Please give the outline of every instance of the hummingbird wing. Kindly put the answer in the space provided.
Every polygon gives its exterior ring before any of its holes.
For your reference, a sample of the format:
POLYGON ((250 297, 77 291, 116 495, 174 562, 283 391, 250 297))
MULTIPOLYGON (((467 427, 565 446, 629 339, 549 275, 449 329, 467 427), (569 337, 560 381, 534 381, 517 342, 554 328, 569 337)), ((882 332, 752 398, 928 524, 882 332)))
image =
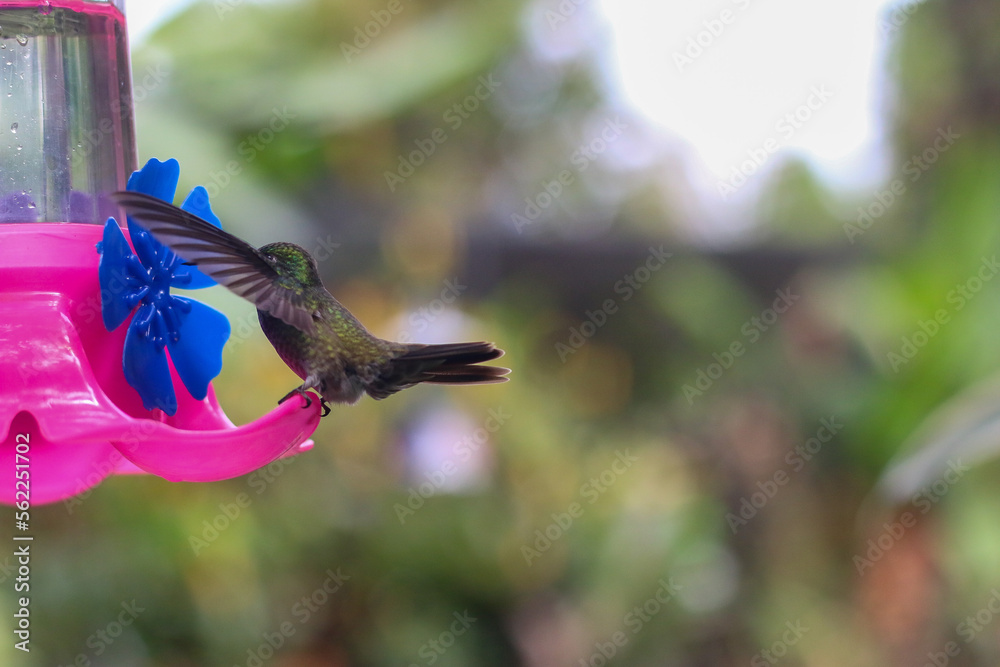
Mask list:
POLYGON ((313 311, 304 302, 301 294, 283 285, 282 277, 263 253, 235 236, 188 212, 160 199, 141 193, 129 191, 118 191, 110 197, 127 212, 134 222, 150 232, 157 240, 231 291, 255 304, 257 308, 308 333, 314 333, 313 311))

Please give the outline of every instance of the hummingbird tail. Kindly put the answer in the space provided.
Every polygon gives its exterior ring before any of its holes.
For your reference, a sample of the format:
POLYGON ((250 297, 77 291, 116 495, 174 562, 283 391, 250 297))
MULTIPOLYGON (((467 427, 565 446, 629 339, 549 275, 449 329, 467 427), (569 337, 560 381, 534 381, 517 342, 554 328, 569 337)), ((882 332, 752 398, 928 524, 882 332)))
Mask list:
POLYGON ((411 345, 401 354, 393 358, 379 378, 366 389, 373 398, 382 399, 402 389, 421 383, 444 384, 482 384, 506 382, 509 369, 495 366, 484 366, 480 364, 500 357, 505 353, 491 342, 449 344, 411 345))

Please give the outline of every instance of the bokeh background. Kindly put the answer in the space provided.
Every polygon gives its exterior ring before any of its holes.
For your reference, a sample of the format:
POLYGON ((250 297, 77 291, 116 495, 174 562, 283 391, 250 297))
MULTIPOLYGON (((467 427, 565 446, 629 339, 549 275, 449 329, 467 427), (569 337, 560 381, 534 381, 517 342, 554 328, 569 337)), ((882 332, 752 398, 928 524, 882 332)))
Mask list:
MULTIPOLYGON (((379 336, 417 341, 494 340, 507 351, 511 383, 463 390, 421 386, 385 401, 335 409, 316 432, 314 450, 243 478, 212 484, 174 484, 151 477, 113 478, 83 497, 35 510, 31 655, 0 642, 0 665, 381 666, 991 665, 1000 662, 1000 466, 955 451, 891 486, 900 504, 888 503, 879 481, 895 459, 936 441, 913 436, 946 405, 965 407, 971 387, 988 407, 1000 362, 998 252, 1000 248, 1000 5, 982 0, 839 4, 808 12, 789 2, 642 3, 587 0, 289 0, 189 2, 132 42, 140 159, 176 157, 182 166, 180 191, 206 184, 224 227, 257 245, 282 238, 314 250, 331 291, 379 336), (624 15, 663 48, 643 52, 616 20, 624 15), (669 112, 656 118, 628 82, 639 67, 641 87, 669 112)), ((197 295, 227 312, 235 327, 215 389, 235 423, 251 422, 298 382, 262 337, 252 308, 219 288, 197 295)), ((0 603, 13 610, 12 557, 0 557, 0 603)))

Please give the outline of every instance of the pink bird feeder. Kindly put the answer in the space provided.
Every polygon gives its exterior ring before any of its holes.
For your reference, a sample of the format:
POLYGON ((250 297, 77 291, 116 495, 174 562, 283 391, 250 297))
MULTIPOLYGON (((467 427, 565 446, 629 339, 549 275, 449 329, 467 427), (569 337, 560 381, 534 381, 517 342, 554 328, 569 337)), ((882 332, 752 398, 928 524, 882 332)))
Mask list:
MULTIPOLYGON (((171 288, 193 289, 215 284, 138 228, 127 225, 106 195, 128 187, 172 201, 180 170, 175 160, 149 162, 136 172, 130 75, 123 0, 52 2, 0 2, 0 441, 0 502, 38 504, 59 501, 87 491, 111 474, 154 474, 172 481, 215 481, 246 474, 280 457, 307 450, 320 417, 320 401, 290 400, 250 424, 235 427, 219 406, 210 382, 221 371, 221 351, 230 331, 224 315, 197 301, 171 294, 171 288)), ((217 224, 203 188, 196 188, 182 206, 217 224)))

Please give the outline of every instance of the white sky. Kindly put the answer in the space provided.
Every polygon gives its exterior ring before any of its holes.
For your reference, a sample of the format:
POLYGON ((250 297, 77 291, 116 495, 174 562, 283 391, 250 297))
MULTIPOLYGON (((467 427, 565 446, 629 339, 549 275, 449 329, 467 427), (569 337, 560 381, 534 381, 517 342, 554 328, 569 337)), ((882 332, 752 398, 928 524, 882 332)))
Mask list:
POLYGON ((623 95, 650 121, 698 157, 692 167, 694 184, 717 195, 717 183, 750 158, 752 151, 764 165, 755 177, 794 153, 806 157, 832 185, 856 189, 877 181, 887 166, 882 146, 879 106, 886 94, 878 62, 887 41, 879 28, 879 17, 886 17, 886 0, 842 0, 836 3, 815 3, 798 0, 705 0, 698 2, 631 0, 600 0, 602 9, 612 26, 617 60, 616 74, 623 95), (829 93, 826 102, 810 95, 817 89, 829 93), (798 112, 801 120, 789 121, 785 115, 798 112), (761 160, 763 148, 776 149, 761 160), (810 100, 815 108, 800 108, 810 100))
POLYGON ((130 42, 137 43, 152 31, 160 23, 193 2, 193 0, 126 0, 125 7, 130 42))

